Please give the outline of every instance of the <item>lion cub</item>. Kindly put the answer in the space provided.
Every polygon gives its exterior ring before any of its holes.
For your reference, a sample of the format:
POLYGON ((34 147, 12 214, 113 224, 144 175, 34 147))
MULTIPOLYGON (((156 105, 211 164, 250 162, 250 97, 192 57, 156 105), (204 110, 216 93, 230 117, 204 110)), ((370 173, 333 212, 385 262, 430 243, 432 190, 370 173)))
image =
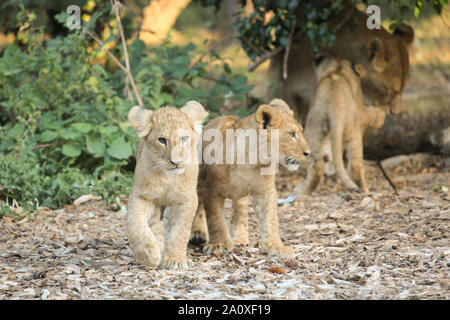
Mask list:
MULTIPOLYGON (((256 113, 241 119, 234 116, 224 116, 213 119, 206 126, 203 132, 203 141, 209 129, 221 132, 220 144, 229 147, 226 141, 227 132, 255 132, 258 136, 257 142, 266 132, 265 141, 272 141, 272 135, 278 134, 278 152, 273 152, 275 166, 274 170, 262 173, 261 169, 268 168, 269 164, 263 164, 260 157, 261 148, 259 144, 257 161, 252 164, 248 158, 245 163, 219 164, 221 163, 205 164, 205 158, 209 144, 203 143, 203 162, 201 169, 198 188, 199 192, 199 208, 193 225, 191 242, 204 242, 209 232, 209 243, 202 248, 206 254, 223 254, 232 250, 234 245, 241 244, 248 244, 248 202, 251 195, 254 209, 260 222, 261 246, 262 251, 271 255, 289 256, 294 252, 291 247, 283 245, 279 233, 277 195, 275 180, 276 166, 280 163, 289 170, 298 170, 299 164, 310 152, 308 145, 303 136, 303 130, 300 124, 294 119, 292 111, 285 102, 279 99, 274 99, 270 103, 259 106, 256 113), (230 226, 230 236, 223 211, 224 203, 227 198, 232 199, 233 205, 233 214, 230 226), (204 220, 206 212, 207 232, 204 220)), ((240 149, 243 154, 248 155, 256 149, 251 148, 249 143, 245 143, 245 149, 240 149)), ((232 143, 239 144, 238 138, 232 143)), ((270 142, 271 151, 273 142, 270 142)))
POLYGON ((337 58, 328 53, 320 53, 315 57, 316 73, 318 83, 313 97, 305 128, 305 136, 312 149, 312 158, 307 170, 307 177, 304 183, 296 187, 297 194, 309 194, 315 190, 323 175, 325 167, 324 161, 328 165, 333 162, 337 174, 347 188, 356 191, 368 192, 364 174, 363 161, 363 138, 369 128, 378 128, 383 125, 387 110, 387 107, 366 107, 362 93, 360 79, 364 74, 364 68, 359 65, 352 65, 349 61, 337 58), (345 171, 343 158, 344 144, 347 148, 348 168, 350 175, 345 171), (326 150, 331 144, 331 154, 326 154, 326 150))
POLYGON ((127 227, 129 244, 138 262, 147 266, 174 269, 189 267, 193 262, 186 259, 186 250, 193 219, 197 210, 198 200, 196 188, 199 168, 196 149, 194 143, 198 134, 201 138, 201 123, 208 114, 199 103, 194 101, 190 101, 180 109, 172 107, 164 107, 154 111, 149 110, 136 106, 129 111, 128 117, 130 125, 139 133, 140 140, 136 159, 135 178, 128 204, 127 227), (161 224, 160 217, 160 206, 165 207, 164 214, 164 229, 161 224), (163 228, 164 234, 158 234, 163 228))

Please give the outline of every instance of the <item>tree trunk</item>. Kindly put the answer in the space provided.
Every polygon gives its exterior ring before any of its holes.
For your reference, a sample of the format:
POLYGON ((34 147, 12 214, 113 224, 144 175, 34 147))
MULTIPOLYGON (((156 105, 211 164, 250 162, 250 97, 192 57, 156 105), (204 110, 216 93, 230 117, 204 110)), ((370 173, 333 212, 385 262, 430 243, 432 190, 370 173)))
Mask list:
POLYGON ((442 138, 444 129, 448 128, 450 123, 450 107, 446 110, 424 114, 419 114, 405 113, 397 115, 388 115, 383 126, 380 129, 370 132, 364 142, 364 157, 371 160, 382 159, 402 154, 408 154, 420 152, 430 152, 445 153, 449 146, 444 145, 446 140, 442 138))
POLYGON ((149 5, 145 7, 143 11, 144 15, 139 38, 149 45, 153 45, 158 43, 167 36, 168 33, 175 23, 177 18, 184 8, 189 4, 191 0, 152 0, 149 5))

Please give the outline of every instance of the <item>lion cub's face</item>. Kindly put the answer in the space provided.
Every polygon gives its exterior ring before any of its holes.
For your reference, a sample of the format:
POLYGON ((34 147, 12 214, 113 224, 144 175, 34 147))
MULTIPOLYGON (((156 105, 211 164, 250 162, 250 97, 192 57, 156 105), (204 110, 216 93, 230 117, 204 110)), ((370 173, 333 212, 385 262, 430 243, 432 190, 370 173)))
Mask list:
MULTIPOLYGON (((196 152, 195 145, 196 134, 201 132, 201 124, 207 113, 200 104, 194 101, 189 101, 183 108, 179 109, 172 107, 164 107, 154 111, 144 109, 140 107, 133 107, 130 111, 128 116, 130 125, 137 130, 141 139, 141 153, 151 164, 153 170, 157 169, 168 174, 184 174, 186 164, 194 164, 196 152)), ((145 161, 145 159, 138 158, 137 161, 145 161)))
POLYGON ((260 118, 263 121, 270 118, 270 127, 279 130, 279 160, 280 164, 290 171, 298 170, 301 161, 305 160, 306 156, 310 154, 310 149, 303 135, 303 129, 299 122, 293 117, 293 112, 283 100, 279 99, 274 99, 267 105, 263 105, 258 108, 256 115, 257 122, 260 118))

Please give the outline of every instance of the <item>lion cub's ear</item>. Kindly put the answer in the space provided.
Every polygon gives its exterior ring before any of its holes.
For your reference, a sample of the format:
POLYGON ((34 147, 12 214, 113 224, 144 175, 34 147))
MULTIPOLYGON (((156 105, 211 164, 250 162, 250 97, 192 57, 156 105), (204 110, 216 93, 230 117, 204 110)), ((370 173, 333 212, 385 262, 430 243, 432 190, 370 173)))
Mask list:
POLYGON ((273 99, 269 102, 269 105, 279 109, 280 110, 288 113, 293 116, 293 112, 292 110, 284 100, 277 98, 273 99))
POLYGON ((265 129, 272 128, 270 129, 276 128, 280 128, 281 124, 281 118, 279 113, 277 109, 269 105, 262 105, 258 107, 258 108, 255 115, 259 130, 260 129, 265 129))
POLYGON ((364 77, 366 73, 365 69, 362 65, 358 64, 352 64, 352 68, 353 70, 359 78, 363 78, 364 77))
POLYGON ((128 116, 128 121, 131 127, 135 129, 138 133, 140 138, 145 137, 149 133, 151 129, 150 123, 150 118, 153 112, 142 107, 138 106, 135 106, 129 111, 128 116))
POLYGON ((180 110, 187 114, 189 118, 193 121, 194 125, 194 129, 197 133, 202 131, 202 124, 203 120, 207 117, 208 113, 199 102, 192 100, 186 103, 180 110))

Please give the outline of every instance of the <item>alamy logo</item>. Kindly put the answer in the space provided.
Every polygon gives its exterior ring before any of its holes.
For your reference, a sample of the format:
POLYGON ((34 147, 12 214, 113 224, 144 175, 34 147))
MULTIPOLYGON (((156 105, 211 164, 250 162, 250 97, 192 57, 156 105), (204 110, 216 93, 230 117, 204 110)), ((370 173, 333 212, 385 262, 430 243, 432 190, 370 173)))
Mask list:
POLYGON ((366 24, 367 28, 371 30, 374 29, 381 29, 381 10, 379 6, 375 5, 369 5, 366 10, 366 13, 370 15, 367 19, 366 24))
MULTIPOLYGON (((202 136, 198 137, 194 137, 194 144, 179 144, 173 147, 171 151, 171 159, 184 159, 184 163, 199 163, 199 161, 207 165, 218 164, 261 165, 261 175, 270 175, 275 173, 279 159, 279 130, 275 129, 270 130, 270 135, 267 129, 249 129, 245 130, 241 129, 227 129, 224 136, 221 130, 211 128, 204 131, 202 136), (191 146, 196 147, 196 152, 192 153, 191 146)), ((182 134, 178 131, 183 129, 177 129, 173 134, 178 137, 188 134, 184 132, 182 134)))
POLYGON ((81 20, 80 7, 76 5, 70 5, 67 9, 66 11, 69 16, 67 19, 66 25, 68 29, 72 30, 77 29, 81 29, 81 20))

